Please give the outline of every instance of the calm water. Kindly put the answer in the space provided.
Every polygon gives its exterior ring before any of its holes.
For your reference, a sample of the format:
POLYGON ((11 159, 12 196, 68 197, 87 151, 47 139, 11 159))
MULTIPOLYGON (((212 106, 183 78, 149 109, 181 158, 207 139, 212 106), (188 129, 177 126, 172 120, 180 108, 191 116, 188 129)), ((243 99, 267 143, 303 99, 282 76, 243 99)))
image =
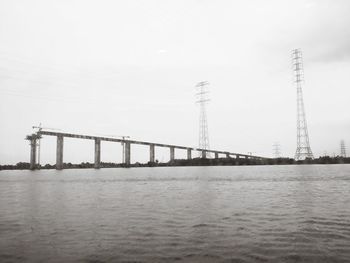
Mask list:
POLYGON ((140 261, 155 262, 172 261, 201 262, 350 262, 350 165, 314 166, 194 167, 170 168, 151 168, 45 171, 0 171, 0 262, 131 262, 140 261))

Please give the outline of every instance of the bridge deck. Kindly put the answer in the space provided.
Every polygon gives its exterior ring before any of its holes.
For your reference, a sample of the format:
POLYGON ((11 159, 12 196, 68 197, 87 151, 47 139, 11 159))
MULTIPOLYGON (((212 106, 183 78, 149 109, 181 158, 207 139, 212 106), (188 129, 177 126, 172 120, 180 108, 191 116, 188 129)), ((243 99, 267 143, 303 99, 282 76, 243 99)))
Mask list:
POLYGON ((70 133, 59 132, 47 131, 42 130, 37 133, 41 135, 56 136, 61 136, 65 137, 83 139, 94 140, 98 139, 102 141, 119 142, 129 142, 130 144, 149 145, 147 146, 153 145, 159 147, 163 147, 188 150, 186 149, 197 151, 205 151, 208 153, 213 153, 224 154, 233 155, 241 157, 246 157, 258 159, 266 159, 266 158, 258 156, 249 155, 243 154, 224 151, 211 150, 207 150, 198 148, 175 145, 157 143, 142 141, 122 139, 115 138, 109 137, 76 134, 70 133))

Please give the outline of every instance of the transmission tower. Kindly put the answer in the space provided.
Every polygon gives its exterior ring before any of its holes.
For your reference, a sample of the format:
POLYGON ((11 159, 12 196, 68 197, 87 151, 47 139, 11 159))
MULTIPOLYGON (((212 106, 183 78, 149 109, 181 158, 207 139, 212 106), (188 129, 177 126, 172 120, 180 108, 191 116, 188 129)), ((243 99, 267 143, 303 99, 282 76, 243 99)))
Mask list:
POLYGON ((295 155, 295 160, 303 160, 307 158, 313 158, 313 154, 310 147, 308 132, 306 119, 303 98, 302 89, 302 85, 304 82, 304 75, 303 66, 302 53, 300 49, 296 49, 292 51, 292 64, 294 77, 294 81, 296 85, 297 91, 297 147, 295 155))
MULTIPOLYGON (((206 105, 209 101, 208 96, 208 92, 207 87, 209 83, 206 81, 202 81, 197 84, 196 87, 199 91, 196 93, 198 100, 197 98, 196 104, 197 102, 200 106, 199 128, 199 147, 200 149, 209 150, 210 146, 209 145, 208 124, 206 113, 206 105)), ((209 156, 208 153, 205 155, 209 156)))
POLYGON ((346 158, 346 150, 345 141, 343 140, 341 140, 340 144, 341 152, 340 156, 346 158))
POLYGON ((273 151, 275 158, 280 158, 281 156, 280 144, 277 142, 276 141, 273 145, 273 151))

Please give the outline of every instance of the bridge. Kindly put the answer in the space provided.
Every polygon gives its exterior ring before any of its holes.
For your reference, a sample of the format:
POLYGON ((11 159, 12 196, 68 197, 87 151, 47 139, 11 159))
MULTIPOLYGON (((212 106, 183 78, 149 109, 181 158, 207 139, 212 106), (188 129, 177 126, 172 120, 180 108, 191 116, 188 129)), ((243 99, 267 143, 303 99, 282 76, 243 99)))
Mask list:
POLYGON ((201 158, 207 158, 209 153, 214 154, 214 158, 218 159, 220 154, 225 156, 227 158, 242 158, 258 160, 263 160, 268 158, 251 155, 242 154, 224 151, 212 150, 204 149, 182 146, 134 140, 113 138, 114 137, 106 137, 59 132, 44 130, 39 130, 38 132, 28 135, 26 139, 30 141, 30 170, 36 170, 37 143, 44 135, 57 137, 56 152, 56 169, 59 170, 63 169, 63 154, 64 138, 73 138, 91 140, 95 141, 94 158, 94 168, 99 169, 101 166, 101 141, 116 142, 125 144, 124 158, 126 167, 130 166, 131 152, 131 145, 144 145, 149 147, 149 159, 150 163, 155 163, 155 147, 162 147, 169 148, 170 162, 175 160, 175 149, 187 150, 187 160, 192 159, 192 150, 201 153, 201 158))

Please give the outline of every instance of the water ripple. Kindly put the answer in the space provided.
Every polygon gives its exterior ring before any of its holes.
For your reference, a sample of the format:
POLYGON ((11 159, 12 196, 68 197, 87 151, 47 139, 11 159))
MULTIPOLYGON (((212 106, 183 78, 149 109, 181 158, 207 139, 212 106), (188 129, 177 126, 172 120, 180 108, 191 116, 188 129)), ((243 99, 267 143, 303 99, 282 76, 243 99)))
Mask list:
POLYGON ((279 166, 154 168, 89 170, 40 171, 34 172, 22 171, 0 172, 0 262, 195 262, 350 262, 350 165, 325 166, 279 166))

